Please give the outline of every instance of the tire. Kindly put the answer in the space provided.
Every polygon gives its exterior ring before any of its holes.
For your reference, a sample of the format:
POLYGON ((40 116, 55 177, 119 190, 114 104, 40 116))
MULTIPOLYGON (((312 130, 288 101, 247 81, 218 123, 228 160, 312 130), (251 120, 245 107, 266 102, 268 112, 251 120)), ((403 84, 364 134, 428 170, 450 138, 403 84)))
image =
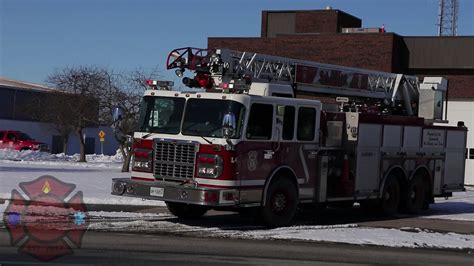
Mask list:
POLYGON ((295 185, 287 178, 279 178, 271 182, 266 195, 265 204, 261 210, 261 220, 265 226, 272 228, 289 225, 292 221, 297 211, 298 200, 297 189, 295 185))
POLYGON ((30 148, 26 147, 22 148, 19 150, 22 151, 30 150, 30 148))
POLYGON ((202 217, 208 210, 208 208, 202 206, 183 203, 167 202, 166 203, 168 209, 171 213, 179 218, 186 219, 194 219, 202 217))
POLYGON ((380 201, 380 205, 382 213, 387 216, 391 216, 395 215, 398 211, 400 204, 400 187, 399 183, 397 179, 394 175, 389 175, 384 186, 382 197, 380 201))
POLYGON ((402 201, 403 211, 412 214, 416 214, 420 212, 423 208, 426 202, 426 198, 427 194, 426 190, 425 185, 421 176, 414 176, 412 180, 409 181, 403 189, 402 197, 402 201))

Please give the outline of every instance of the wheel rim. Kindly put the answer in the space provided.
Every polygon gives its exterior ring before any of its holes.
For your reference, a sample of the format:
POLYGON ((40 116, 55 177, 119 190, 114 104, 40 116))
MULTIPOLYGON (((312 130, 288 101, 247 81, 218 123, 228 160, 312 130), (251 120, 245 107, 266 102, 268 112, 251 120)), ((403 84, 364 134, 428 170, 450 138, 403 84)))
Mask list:
POLYGON ((390 184, 387 188, 384 194, 384 205, 390 209, 395 208, 398 203, 398 200, 396 194, 398 193, 396 185, 392 184, 390 184))
POLYGON ((385 201, 389 201, 391 197, 390 196, 390 191, 386 191, 384 195, 384 199, 385 201))
POLYGON ((284 193, 280 192, 277 193, 276 192, 272 200, 272 211, 275 213, 279 213, 283 212, 286 209, 287 205, 287 197, 284 193))
POLYGON ((409 198, 412 200, 414 200, 416 196, 416 191, 414 188, 410 193, 409 198))
POLYGON ((422 199, 424 191, 423 186, 418 184, 416 181, 411 187, 410 191, 409 192, 407 200, 411 205, 412 207, 419 208, 421 205, 423 200, 422 199))

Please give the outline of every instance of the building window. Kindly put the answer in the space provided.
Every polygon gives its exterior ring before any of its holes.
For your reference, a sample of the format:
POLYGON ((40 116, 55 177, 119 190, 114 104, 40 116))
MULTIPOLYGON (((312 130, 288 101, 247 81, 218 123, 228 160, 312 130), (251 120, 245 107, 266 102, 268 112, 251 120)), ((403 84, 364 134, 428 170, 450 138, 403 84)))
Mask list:
POLYGON ((474 148, 470 148, 469 151, 469 159, 474 159, 474 148))
POLYGON ((0 88, 0 118, 12 119, 14 114, 14 102, 15 96, 14 98, 15 91, 10 89, 0 88))
POLYGON ((272 135, 273 123, 273 106, 269 104, 252 104, 250 112, 248 126, 246 135, 247 139, 253 139, 266 140, 271 139, 272 135))

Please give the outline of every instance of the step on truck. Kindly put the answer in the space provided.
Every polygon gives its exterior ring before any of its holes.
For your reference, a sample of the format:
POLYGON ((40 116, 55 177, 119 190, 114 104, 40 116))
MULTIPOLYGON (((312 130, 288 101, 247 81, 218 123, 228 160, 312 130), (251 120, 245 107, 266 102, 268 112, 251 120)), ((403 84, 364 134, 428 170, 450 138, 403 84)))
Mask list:
POLYGON ((454 126, 447 126, 446 97, 448 81, 440 77, 419 77, 323 64, 315 62, 225 49, 211 49, 182 48, 171 51, 167 60, 167 69, 173 69, 189 90, 174 90, 169 82, 148 80, 149 90, 145 91, 140 112, 139 127, 133 136, 133 156, 131 178, 113 178, 112 194, 164 201, 172 214, 182 218, 195 218, 204 215, 209 209, 242 211, 252 207, 263 223, 270 227, 290 225, 299 205, 306 203, 320 206, 358 202, 362 205, 375 206, 388 216, 399 212, 416 213, 429 207, 436 197, 451 197, 453 192, 464 190, 464 177, 467 129, 461 120, 454 126))

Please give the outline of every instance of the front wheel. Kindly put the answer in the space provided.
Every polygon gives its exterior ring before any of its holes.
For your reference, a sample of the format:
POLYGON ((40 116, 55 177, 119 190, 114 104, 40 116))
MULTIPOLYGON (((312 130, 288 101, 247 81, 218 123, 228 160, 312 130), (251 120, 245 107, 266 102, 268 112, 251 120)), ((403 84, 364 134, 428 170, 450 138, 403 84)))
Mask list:
POLYGON ((190 219, 199 218, 203 216, 208 210, 208 208, 202 206, 183 203, 167 202, 166 203, 168 209, 171 213, 179 218, 186 219, 190 219))
POLYGON ((286 178, 279 178, 271 183, 269 187, 266 195, 265 204, 262 208, 261 212, 262 220, 265 225, 269 227, 277 227, 289 225, 293 219, 296 213, 298 201, 297 188, 291 181, 286 178))

